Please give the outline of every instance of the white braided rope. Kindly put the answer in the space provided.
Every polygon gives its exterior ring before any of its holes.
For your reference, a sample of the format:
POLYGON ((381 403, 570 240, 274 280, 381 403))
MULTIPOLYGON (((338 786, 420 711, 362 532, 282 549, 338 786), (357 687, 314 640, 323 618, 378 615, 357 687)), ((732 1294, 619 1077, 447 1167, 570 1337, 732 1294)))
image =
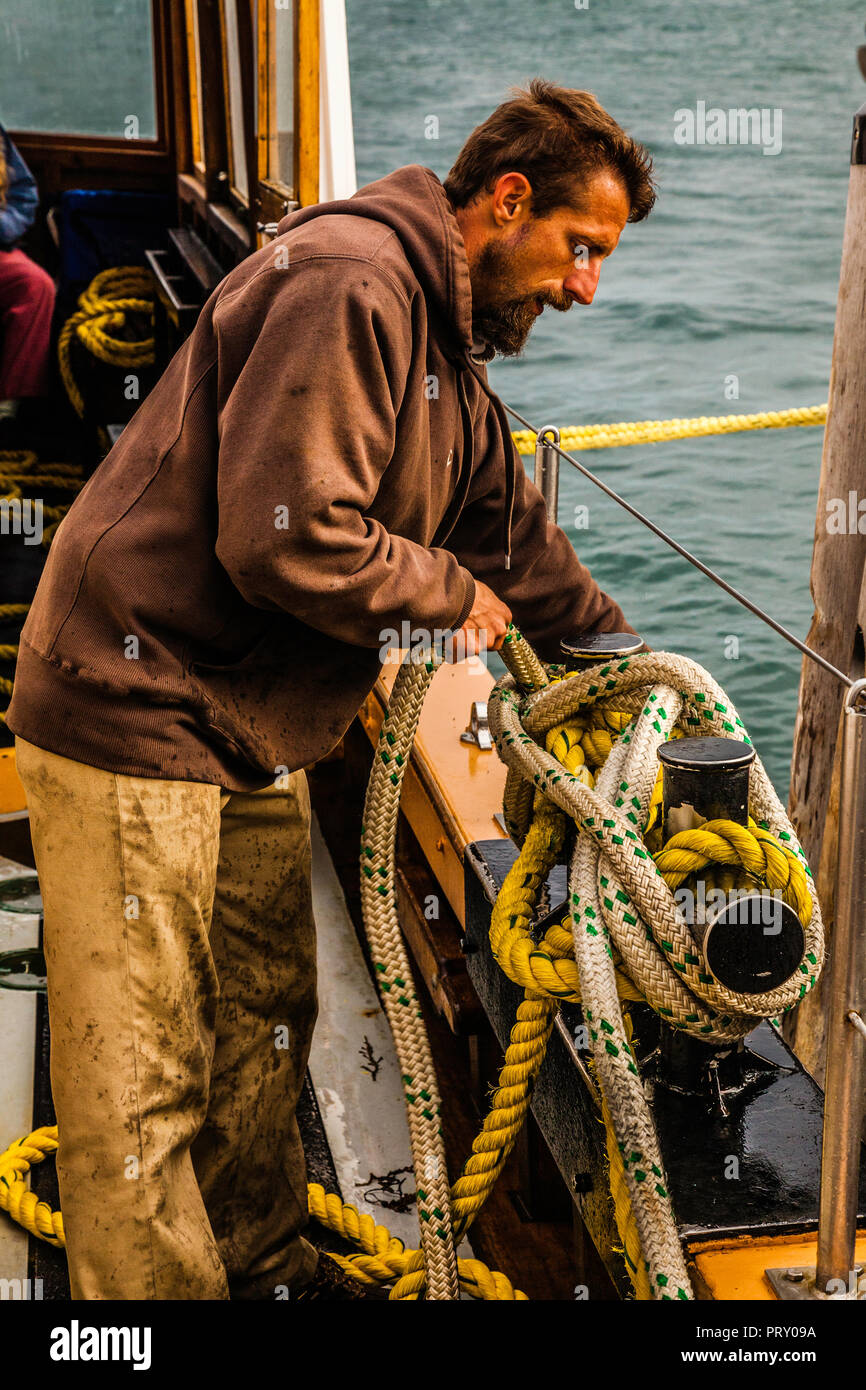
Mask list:
POLYGON ((452 1225, 450 1187, 440 1119, 441 1103, 433 1060, 398 919, 395 892, 395 844, 401 789, 425 695, 442 657, 430 651, 410 651, 400 667, 374 755, 364 809, 361 843, 361 893, 363 918, 377 980, 399 1060, 407 1112, 417 1192, 417 1205, 428 1301, 459 1299, 458 1269, 452 1225))
MULTIPOLYGON (((569 870, 570 909, 582 995, 599 1082, 607 1100, 623 1158, 636 1221, 655 1297, 689 1298, 691 1294, 653 1122, 626 1033, 617 991, 611 943, 616 947, 631 978, 669 1022, 709 1041, 724 1042, 744 1036, 759 1017, 770 1017, 793 1006, 813 985, 823 962, 823 929, 815 892, 803 959, 789 982, 760 996, 735 994, 705 973, 684 917, 640 838, 658 770, 657 749, 677 725, 685 732, 748 739, 745 728, 724 692, 704 669, 680 655, 653 652, 591 669, 521 699, 511 676, 498 682, 487 704, 491 731, 502 760, 574 819, 579 830, 569 870), (545 733, 591 703, 613 710, 636 710, 635 717, 617 741, 591 790, 542 747, 545 733)), ((759 758, 751 767, 750 812, 807 864, 790 823, 759 758)))

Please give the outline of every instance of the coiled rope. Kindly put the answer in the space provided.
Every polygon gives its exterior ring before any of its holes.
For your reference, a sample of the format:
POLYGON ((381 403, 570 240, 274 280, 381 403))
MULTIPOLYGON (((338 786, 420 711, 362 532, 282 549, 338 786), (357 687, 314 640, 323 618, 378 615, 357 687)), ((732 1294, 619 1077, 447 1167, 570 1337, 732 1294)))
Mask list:
MULTIPOLYGON (((824 425, 827 417, 827 403, 815 406, 753 413, 637 421, 562 427, 560 443, 562 448, 569 450, 590 450, 756 430, 824 425)), ((519 454, 532 454, 535 450, 538 435, 529 430, 514 431, 512 436, 519 454)))
POLYGON ((402 1069, 417 1178, 426 1274, 456 1297, 456 1284, 441 1246, 455 1243, 481 1207, 515 1142, 561 998, 581 1001, 590 1033, 595 1070, 602 1093, 616 1215, 627 1263, 639 1297, 690 1298, 691 1290, 664 1176, 661 1154, 633 1054, 620 999, 646 999, 670 1025, 712 1042, 728 1043, 749 1033, 757 1020, 791 1009, 815 983, 823 960, 823 932, 805 858, 759 758, 752 766, 752 829, 716 821, 670 842, 659 866, 641 838, 658 798, 658 746, 673 734, 709 733, 748 740, 746 730, 723 691, 703 668, 675 654, 648 653, 563 679, 557 667, 548 671, 513 628, 501 652, 510 674, 497 683, 487 705, 498 752, 509 767, 505 798, 506 823, 521 850, 493 909, 490 932, 493 954, 506 973, 526 990, 492 1107, 463 1174, 445 1202, 438 1090, 395 911, 394 835, 400 790, 423 698, 439 660, 433 653, 410 653, 401 667, 377 746, 365 806, 362 842, 362 891, 366 930, 402 1069), (709 862, 740 863, 770 888, 778 886, 800 914, 805 936, 804 957, 786 984, 760 995, 737 994, 708 975, 672 892, 684 875, 709 862), (542 884, 562 853, 570 822, 579 829, 569 868, 570 933, 557 923, 536 943, 528 927, 542 884), (524 1046, 518 1074, 507 1074, 516 1043, 524 1046), (436 1229, 431 1234, 430 1203, 435 1202, 436 1229), (424 1180, 432 1171, 439 1186, 424 1180))
POLYGON ((84 416, 85 401, 74 375, 72 363, 72 342, 77 339, 94 357, 107 364, 120 367, 141 368, 154 362, 154 340, 152 328, 144 338, 134 336, 141 332, 129 316, 144 316, 152 325, 153 311, 153 283, 150 273, 142 267, 110 267, 98 274, 79 298, 77 311, 68 318, 60 331, 58 352, 61 377, 70 400, 80 418, 84 416))
POLYGON ((0 1157, 0 1208, 6 1211, 20 1225, 31 1234, 58 1248, 65 1246, 65 1239, 62 1216, 28 1189, 25 1179, 32 1165, 41 1162, 47 1155, 55 1152, 58 1146, 56 1126, 40 1128, 29 1135, 14 1142, 0 1157))
MULTIPOLYGON (((623 974, 670 1026, 720 1044, 744 1037, 760 1018, 773 1017, 793 1007, 815 984, 823 961, 823 931, 806 861, 786 814, 758 757, 751 769, 752 833, 730 822, 713 822, 674 838, 654 860, 643 839, 659 775, 656 749, 677 728, 684 737, 700 733, 749 740, 745 728, 724 692, 701 666, 670 653, 646 653, 553 682, 525 696, 511 675, 498 682, 488 702, 488 718, 497 749, 511 771, 506 786, 506 823, 519 844, 527 845, 526 798, 519 786, 527 784, 579 830, 569 865, 569 914, 581 999, 589 1029, 596 1075, 609 1111, 652 1296, 683 1298, 691 1295, 651 1115, 644 1096, 621 1005, 623 974), (778 886, 799 912, 806 938, 803 957, 790 980, 763 995, 740 995, 720 985, 706 970, 672 893, 686 874, 712 862, 743 863, 769 888, 778 886), (631 713, 631 721, 616 740, 592 787, 569 771, 545 746, 549 735, 588 709, 631 713)), ((493 948, 501 966, 515 978, 530 958, 524 944, 522 962, 513 963, 515 934, 507 924, 493 948)), ((539 858, 536 873, 546 875, 545 859, 539 858)), ((507 900, 498 923, 509 913, 507 900)))
POLYGON ((79 465, 63 463, 41 463, 33 451, 0 451, 0 502, 12 503, 17 500, 42 500, 41 514, 43 523, 41 543, 47 550, 61 521, 68 511, 74 498, 84 485, 82 470, 79 465), (43 499, 34 499, 33 494, 36 489, 70 495, 70 501, 57 505, 46 505, 43 499))

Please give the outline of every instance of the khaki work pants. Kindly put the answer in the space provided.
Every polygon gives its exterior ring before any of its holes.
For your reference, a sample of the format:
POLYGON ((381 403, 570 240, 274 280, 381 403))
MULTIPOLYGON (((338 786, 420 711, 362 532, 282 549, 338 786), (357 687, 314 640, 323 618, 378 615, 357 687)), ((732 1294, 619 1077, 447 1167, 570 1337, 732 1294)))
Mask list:
POLYGON ((294 1114, 305 1073, 317 1008, 315 938, 311 899, 310 802, 304 770, 290 775, 287 789, 229 794, 215 785, 117 775, 55 755, 16 738, 17 767, 27 793, 33 844, 44 907, 53 1096, 59 1128, 57 1163, 73 1299, 174 1299, 279 1298, 314 1274, 317 1252, 301 1235, 307 1208, 304 1156, 294 1114))

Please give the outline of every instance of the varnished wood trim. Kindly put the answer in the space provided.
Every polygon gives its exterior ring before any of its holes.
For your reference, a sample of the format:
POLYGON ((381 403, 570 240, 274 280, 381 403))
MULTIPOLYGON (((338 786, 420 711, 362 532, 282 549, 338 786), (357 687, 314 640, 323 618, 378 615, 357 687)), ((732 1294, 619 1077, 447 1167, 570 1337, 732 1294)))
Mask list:
POLYGON ((298 191, 298 201, 303 208, 319 201, 320 134, 319 129, 319 71, 320 55, 319 32, 319 0, 296 0, 295 25, 296 47, 294 94, 295 112, 295 185, 298 191))

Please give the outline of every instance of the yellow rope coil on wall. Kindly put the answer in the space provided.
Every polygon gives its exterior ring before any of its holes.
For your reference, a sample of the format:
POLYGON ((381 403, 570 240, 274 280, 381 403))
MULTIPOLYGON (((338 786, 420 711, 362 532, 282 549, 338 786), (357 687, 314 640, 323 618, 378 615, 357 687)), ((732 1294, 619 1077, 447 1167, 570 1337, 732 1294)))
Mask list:
POLYGON ((79 416, 84 417, 85 402, 74 376, 71 355, 72 342, 76 338, 94 356, 108 365, 135 368, 150 365, 154 359, 154 338, 151 331, 144 339, 135 339, 129 336, 133 330, 128 315, 145 315, 151 322, 153 314, 153 283, 149 272, 139 267, 113 267, 99 273, 79 298, 77 311, 64 323, 59 336, 58 352, 61 377, 70 400, 79 416))

